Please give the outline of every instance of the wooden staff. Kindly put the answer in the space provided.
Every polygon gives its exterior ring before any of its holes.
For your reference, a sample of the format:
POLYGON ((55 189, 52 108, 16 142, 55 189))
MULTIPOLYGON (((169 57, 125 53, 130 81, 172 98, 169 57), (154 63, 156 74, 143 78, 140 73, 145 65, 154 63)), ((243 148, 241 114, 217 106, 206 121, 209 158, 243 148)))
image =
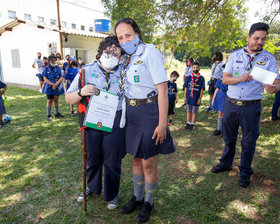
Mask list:
MULTIPOLYGON (((86 214, 87 210, 86 187, 86 161, 87 157, 86 146, 86 129, 85 126, 82 130, 82 156, 83 174, 83 206, 84 214, 86 214)), ((84 69, 81 69, 80 76, 81 74, 82 82, 83 82, 82 85, 83 87, 85 84, 85 73, 84 69)))
POLYGON ((86 147, 86 131, 84 127, 82 130, 82 153, 83 163, 82 161, 83 165, 83 206, 84 214, 86 214, 87 210, 87 206, 86 202, 87 204, 86 197, 86 160, 87 156, 86 147))

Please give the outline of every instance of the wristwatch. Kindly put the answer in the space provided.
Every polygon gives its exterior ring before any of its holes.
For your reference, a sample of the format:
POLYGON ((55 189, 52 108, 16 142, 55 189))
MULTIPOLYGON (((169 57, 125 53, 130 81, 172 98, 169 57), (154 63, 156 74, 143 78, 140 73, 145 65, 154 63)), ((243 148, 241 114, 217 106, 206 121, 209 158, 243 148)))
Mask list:
POLYGON ((80 88, 77 92, 77 94, 81 97, 83 97, 81 93, 81 89, 80 88))

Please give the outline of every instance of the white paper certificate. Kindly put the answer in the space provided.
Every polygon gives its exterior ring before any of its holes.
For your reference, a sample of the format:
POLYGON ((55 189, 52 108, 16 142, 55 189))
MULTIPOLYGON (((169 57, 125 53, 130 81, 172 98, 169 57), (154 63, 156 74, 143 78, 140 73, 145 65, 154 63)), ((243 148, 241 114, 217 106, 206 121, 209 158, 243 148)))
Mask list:
POLYGON ((260 68, 258 67, 254 67, 250 74, 253 78, 255 80, 260 82, 264 84, 273 84, 274 81, 277 76, 277 74, 260 68))
POLYGON ((84 123, 85 126, 88 127, 108 132, 112 132, 112 128, 113 126, 117 108, 118 104, 118 95, 102 90, 100 90, 100 94, 97 96, 98 95, 93 95, 90 99, 90 100, 87 112, 84 123))

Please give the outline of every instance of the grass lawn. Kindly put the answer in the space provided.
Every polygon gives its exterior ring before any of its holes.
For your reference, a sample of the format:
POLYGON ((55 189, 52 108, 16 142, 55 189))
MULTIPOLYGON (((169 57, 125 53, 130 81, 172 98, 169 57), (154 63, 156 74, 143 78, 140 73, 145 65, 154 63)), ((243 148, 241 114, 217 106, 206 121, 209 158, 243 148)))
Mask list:
MULTIPOLYGON (((112 211, 106 210, 106 204, 103 200, 103 195, 90 198, 88 202, 88 215, 84 217, 82 204, 77 203, 77 197, 82 190, 82 167, 79 129, 77 124, 78 116, 71 116, 69 106, 65 103, 64 96, 60 97, 60 111, 65 115, 65 119, 55 119, 50 122, 46 122, 46 96, 36 91, 9 86, 7 91, 8 99, 7 113, 12 116, 12 123, 0 129, 0 223, 135 223, 136 212, 130 215, 121 215, 118 209, 112 211)), ((279 137, 280 121, 274 122, 270 120, 270 111, 274 100, 274 96, 266 96, 263 102, 263 111, 261 121, 261 134, 258 140, 253 165, 255 172, 251 179, 250 188, 244 189, 238 186, 239 173, 238 166, 240 159, 240 138, 238 139, 237 150, 233 171, 215 175, 210 172, 211 167, 217 164, 223 150, 223 141, 221 137, 214 137, 210 135, 216 129, 217 114, 205 112, 208 104, 208 94, 204 95, 202 105, 198 114, 196 127, 194 131, 190 132, 183 129, 186 117, 185 109, 179 106, 183 104, 183 94, 180 90, 180 98, 171 130, 177 146, 176 152, 167 156, 161 156, 159 161, 160 173, 160 184, 155 196, 155 213, 151 216, 150 223, 275 223, 280 223, 280 163, 279 159, 280 149, 279 137)), ((120 205, 124 204, 131 196, 133 191, 130 158, 127 154, 123 161, 122 174, 120 190, 120 205)))

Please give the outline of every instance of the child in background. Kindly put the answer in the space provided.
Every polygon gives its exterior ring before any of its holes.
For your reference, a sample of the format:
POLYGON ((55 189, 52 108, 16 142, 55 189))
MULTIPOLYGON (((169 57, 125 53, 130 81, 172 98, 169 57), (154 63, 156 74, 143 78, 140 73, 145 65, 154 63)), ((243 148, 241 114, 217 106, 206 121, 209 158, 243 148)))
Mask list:
MULTIPOLYGON (((66 70, 65 76, 66 84, 66 90, 68 90, 72 82, 79 71, 78 67, 77 62, 76 60, 72 60, 69 65, 69 66, 66 70)), ((71 114, 74 115, 74 111, 73 106, 75 105, 71 104, 70 105, 71 114)))
POLYGON ((62 70, 58 65, 57 67, 56 60, 57 60, 55 55, 50 55, 48 58, 49 65, 45 68, 42 74, 43 77, 45 82, 44 85, 42 92, 43 93, 47 95, 47 106, 46 104, 47 110, 47 120, 50 121, 52 120, 51 114, 51 110, 52 104, 54 101, 55 117, 58 118, 63 118, 64 116, 60 113, 59 112, 58 100, 59 96, 60 95, 64 94, 64 89, 62 83, 63 77, 64 79, 64 74, 62 70))
POLYGON ((169 120, 168 125, 171 125, 172 121, 172 117, 174 113, 175 115, 174 109, 178 99, 177 93, 178 93, 176 81, 179 77, 179 75, 177 71, 173 71, 170 75, 170 80, 168 82, 168 91, 169 107, 168 112, 169 120))
POLYGON ((4 83, 0 81, 0 126, 4 126, 5 124, 2 119, 3 119, 3 114, 6 114, 6 109, 4 105, 4 101, 2 96, 7 89, 7 85, 4 83))
POLYGON ((223 110, 223 105, 226 98, 226 93, 228 89, 228 85, 223 84, 222 82, 222 78, 219 78, 215 85, 215 90, 212 102, 213 108, 214 109, 218 111, 218 121, 217 128, 213 133, 212 135, 217 136, 222 136, 222 128, 223 110))
POLYGON ((205 89, 205 80, 203 76, 199 73, 200 67, 198 62, 194 62, 192 66, 192 73, 189 77, 188 75, 184 84, 184 100, 186 104, 187 116, 187 123, 185 127, 184 128, 191 131, 194 129, 195 122, 198 110, 201 103, 202 96, 205 89))

